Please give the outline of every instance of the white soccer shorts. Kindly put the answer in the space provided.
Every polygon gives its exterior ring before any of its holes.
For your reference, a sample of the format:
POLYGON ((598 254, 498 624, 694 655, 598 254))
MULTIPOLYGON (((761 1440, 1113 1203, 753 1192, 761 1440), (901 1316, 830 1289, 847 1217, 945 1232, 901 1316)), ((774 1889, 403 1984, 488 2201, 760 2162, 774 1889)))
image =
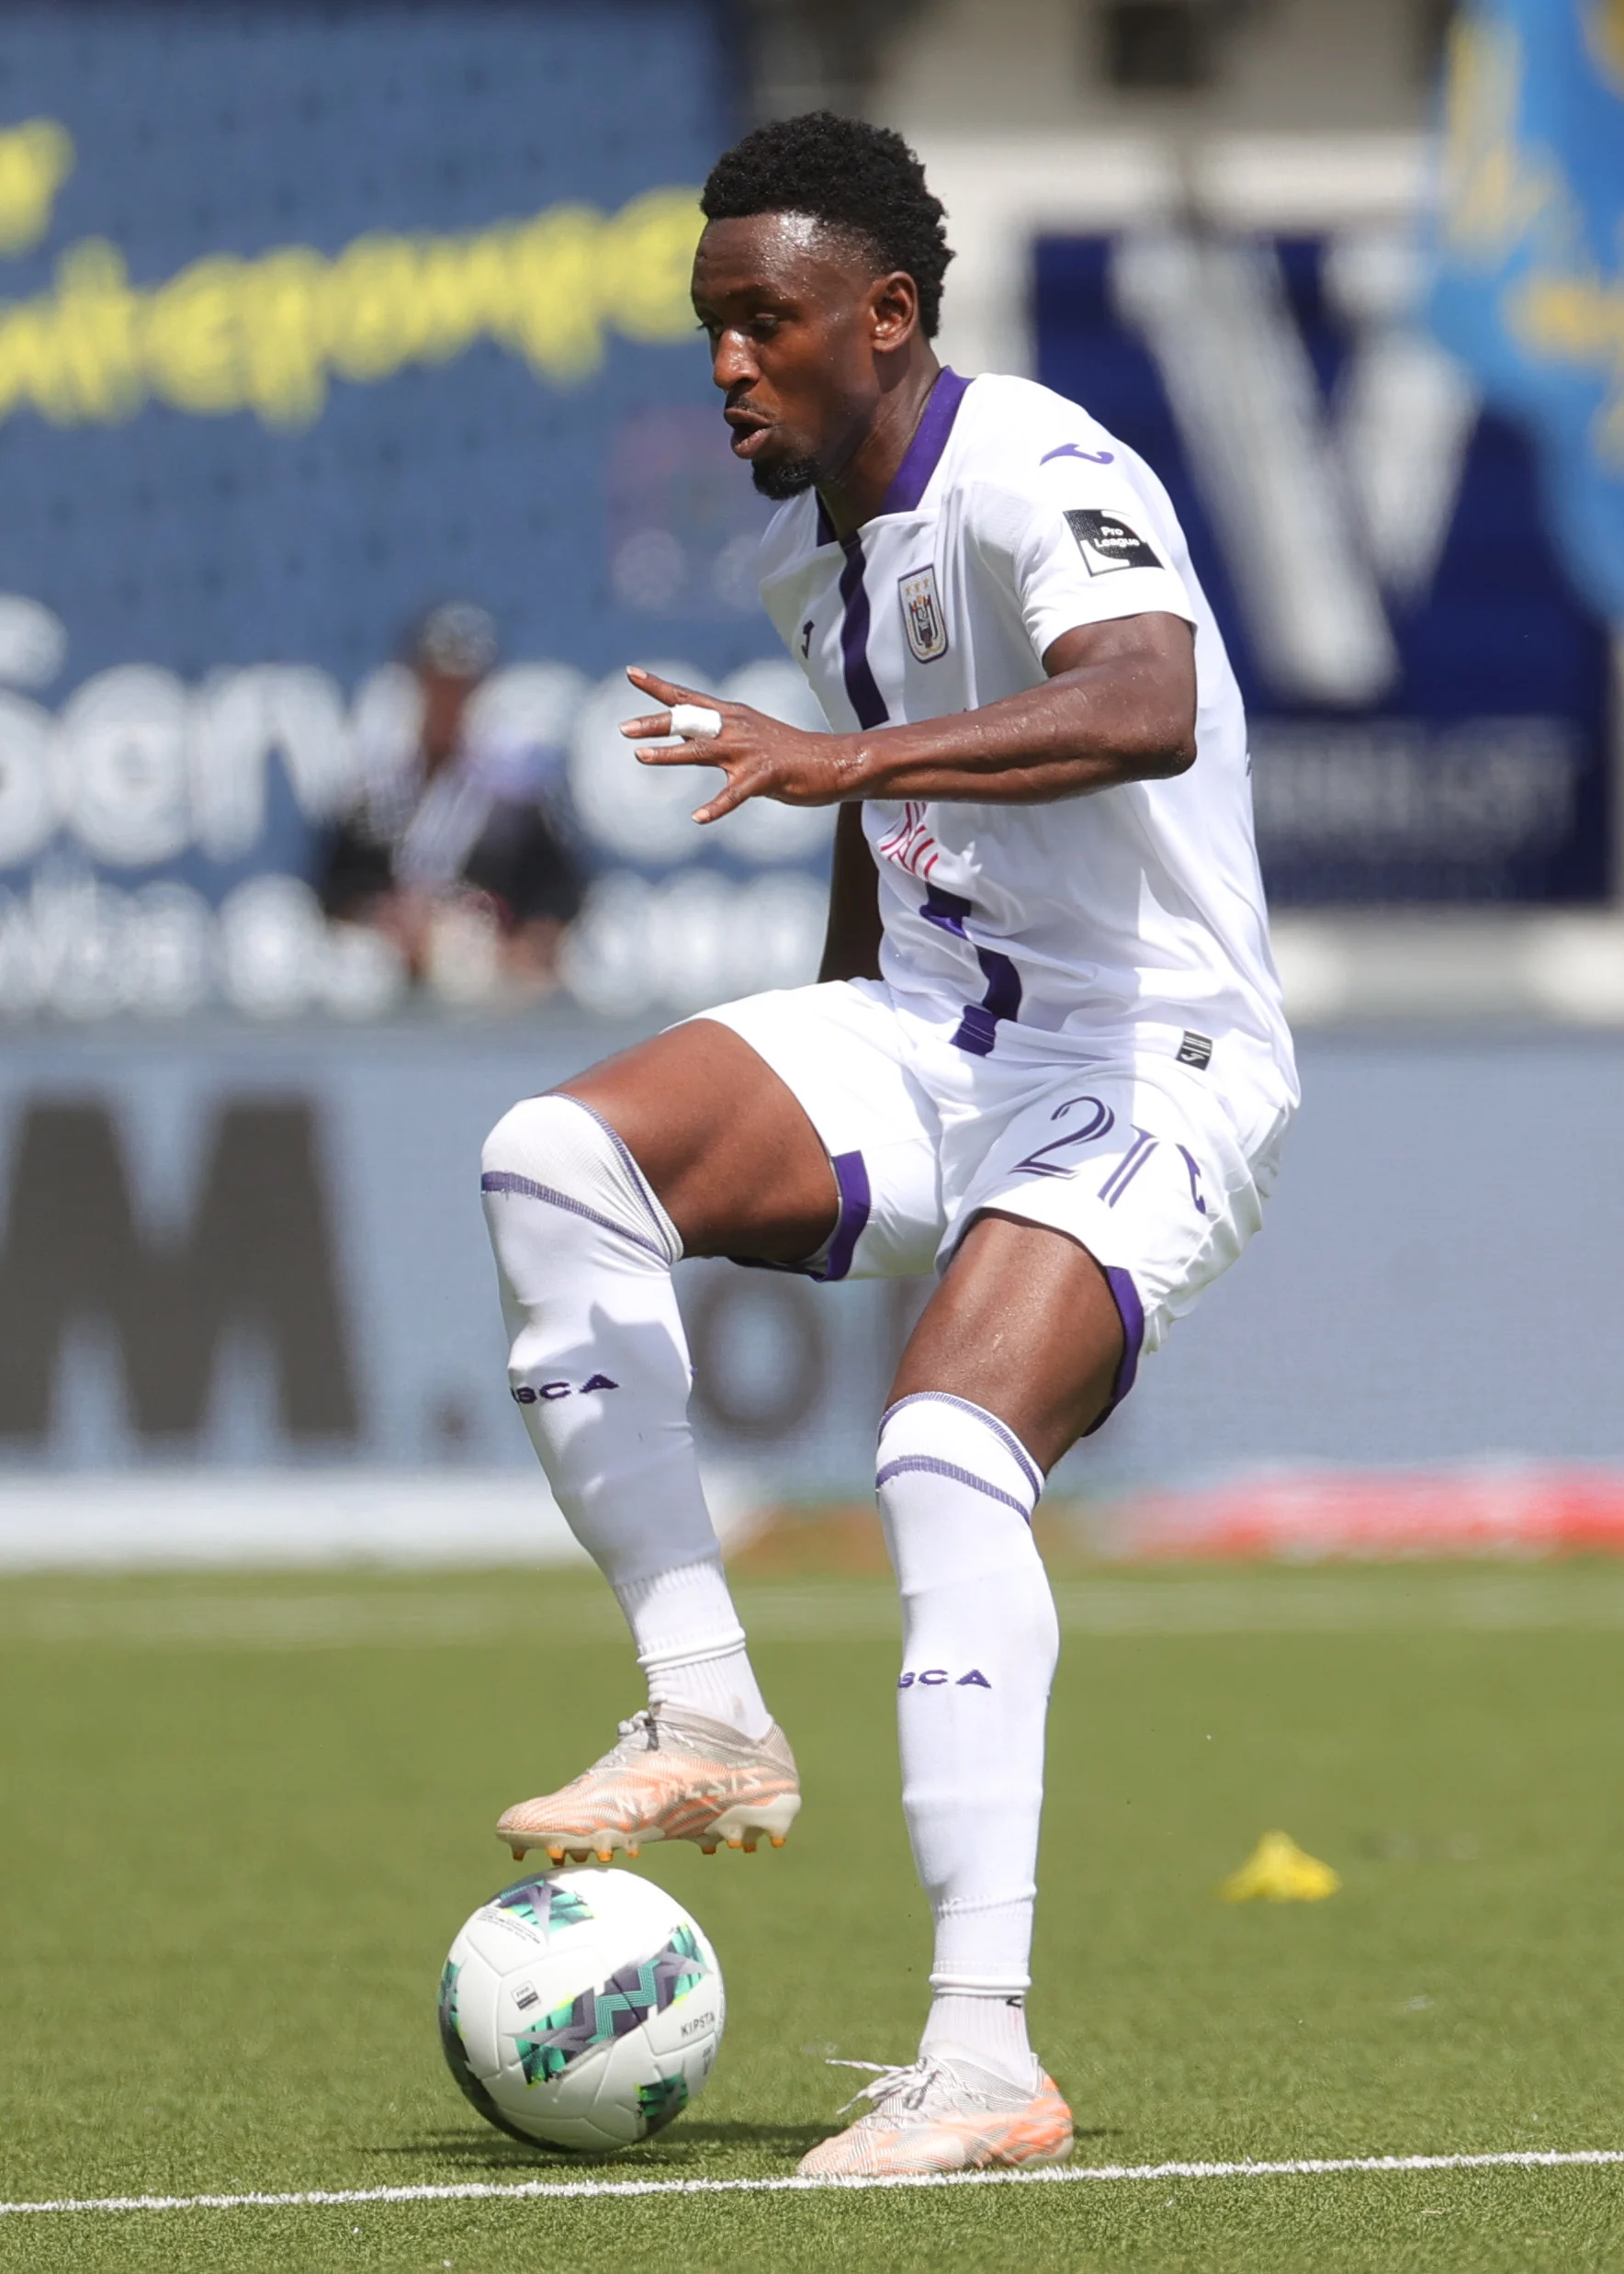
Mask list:
POLYGON ((1254 1059, 1197 1035, 1135 1036, 1132 1048, 999 1023, 995 1049, 983 1056, 962 1046, 961 1005, 900 996, 883 981, 859 980, 761 993, 699 1014, 735 1030, 792 1090, 830 1156, 840 1194, 840 1218, 823 1252, 797 1268, 818 1279, 905 1276, 943 1268, 977 1212, 993 1209, 1061 1231, 1081 1243, 1104 1271, 1122 1319, 1126 1344, 1109 1413, 1130 1391, 1141 1352, 1152 1351, 1258 1228, 1291 1109, 1254 1059))

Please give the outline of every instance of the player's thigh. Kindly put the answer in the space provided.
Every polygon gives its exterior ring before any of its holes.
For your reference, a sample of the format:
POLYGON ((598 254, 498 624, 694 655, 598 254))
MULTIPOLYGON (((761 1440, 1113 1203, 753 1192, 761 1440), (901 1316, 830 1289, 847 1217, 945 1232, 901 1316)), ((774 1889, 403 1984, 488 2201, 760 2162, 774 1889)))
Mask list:
POLYGON ((1096 1429, 1132 1389, 1140 1360, 1238 1254, 1261 1217, 1260 1173, 1280 1116, 1158 1058, 1065 1070, 1052 1087, 1003 1114, 995 1093, 976 1120, 958 1123, 944 1151, 948 1247, 965 1223, 938 1298, 942 1316, 921 1321, 930 1339, 906 1353, 907 1388, 946 1388, 993 1409, 1047 1468, 1077 1437, 1096 1429))
POLYGON ((1087 1249, 1066 1233, 999 1213, 984 1212, 971 1221, 903 1353, 888 1402, 926 1390, 962 1397, 994 1414, 1009 1427, 1045 1471, 1108 1411, 1114 1398, 1124 1352, 1124 1329, 1118 1305, 1103 1271, 1087 1249))
POLYGON ((829 1154, 793 1090, 739 1034, 715 1021, 698 1020, 675 1027, 612 1058, 559 1085, 559 1091, 586 1105, 618 1134, 674 1223, 688 1255, 739 1254, 791 1263, 817 1251, 834 1228, 840 1198, 829 1154))
POLYGON ((825 1244, 791 1260, 818 1281, 910 1276, 930 1271, 944 1231, 940 1168, 941 1116, 912 1069, 910 1040, 887 989, 880 981, 856 980, 769 991, 710 1010, 702 1018, 730 1028, 768 1064, 797 1100, 815 1129, 837 1178, 840 1213, 825 1244))

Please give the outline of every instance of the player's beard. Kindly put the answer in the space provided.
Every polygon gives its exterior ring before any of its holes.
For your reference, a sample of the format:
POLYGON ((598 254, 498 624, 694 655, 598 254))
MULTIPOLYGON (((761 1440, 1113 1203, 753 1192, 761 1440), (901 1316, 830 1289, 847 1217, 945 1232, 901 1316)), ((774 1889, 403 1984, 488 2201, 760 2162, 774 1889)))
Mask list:
POLYGON ((773 501, 784 501, 803 493, 815 485, 819 476, 819 469, 811 458, 802 458, 770 463, 758 462, 751 465, 751 481, 759 493, 773 501))

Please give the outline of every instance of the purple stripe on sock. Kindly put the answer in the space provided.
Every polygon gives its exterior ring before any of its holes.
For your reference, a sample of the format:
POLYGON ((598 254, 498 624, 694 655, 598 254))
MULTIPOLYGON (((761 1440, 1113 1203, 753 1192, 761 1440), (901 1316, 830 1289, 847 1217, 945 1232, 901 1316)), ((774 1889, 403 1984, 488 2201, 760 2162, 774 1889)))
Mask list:
POLYGON ((671 1260, 664 1245, 631 1231, 570 1196, 513 1172, 485 1171, 481 1178, 481 1191, 487 1193, 522 1195, 547 1202, 592 1223, 656 1257, 660 1263, 669 1265, 671 1260))
POLYGON ((857 1243, 868 1222, 872 1206, 872 1189, 863 1152, 855 1150, 830 1158, 840 1195, 840 1212, 822 1270, 809 1274, 823 1283, 843 1280, 851 1269, 857 1243))
POLYGON ((928 400, 908 448, 878 511, 883 515, 909 513, 916 510, 942 458, 970 381, 943 366, 928 400))
POLYGON ((864 563, 860 537, 854 533, 840 540, 846 561, 838 586, 842 605, 841 642, 844 682, 848 697, 861 726, 871 730, 888 721, 888 710, 873 674, 867 652, 870 626, 869 603, 863 581, 864 563))
POLYGON ((1013 1510, 1030 1523, 1032 1511, 1021 1500, 973 1473, 951 1464, 925 1455, 903 1455, 881 1467, 876 1477, 876 1489, 881 1489, 897 1476, 908 1473, 923 1473, 938 1476, 968 1487, 1013 1510))
POLYGON ((1030 1481, 1034 1497, 1041 1496, 1044 1484, 1044 1476, 1021 1441, 998 1418, 973 1402, 944 1392, 925 1391, 908 1394, 897 1401, 883 1415, 880 1426, 882 1437, 892 1418, 906 1407, 924 1399, 943 1403, 968 1414, 983 1424, 1000 1440, 1030 1481))
POLYGON ((1130 1273, 1119 1267, 1102 1267, 1123 1328, 1124 1346, 1109 1404, 1085 1434, 1093 1435, 1128 1396, 1133 1386, 1144 1341, 1145 1322, 1142 1301, 1130 1273))

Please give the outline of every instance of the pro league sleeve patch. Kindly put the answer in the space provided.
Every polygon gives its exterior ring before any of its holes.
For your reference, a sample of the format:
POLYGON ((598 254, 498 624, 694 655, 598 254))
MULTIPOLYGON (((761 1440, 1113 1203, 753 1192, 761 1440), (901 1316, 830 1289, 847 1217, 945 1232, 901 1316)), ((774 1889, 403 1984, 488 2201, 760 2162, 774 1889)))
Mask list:
POLYGON ((1097 509, 1070 509, 1064 514, 1090 576, 1134 568, 1158 568, 1163 565, 1153 549, 1120 516, 1097 509))

